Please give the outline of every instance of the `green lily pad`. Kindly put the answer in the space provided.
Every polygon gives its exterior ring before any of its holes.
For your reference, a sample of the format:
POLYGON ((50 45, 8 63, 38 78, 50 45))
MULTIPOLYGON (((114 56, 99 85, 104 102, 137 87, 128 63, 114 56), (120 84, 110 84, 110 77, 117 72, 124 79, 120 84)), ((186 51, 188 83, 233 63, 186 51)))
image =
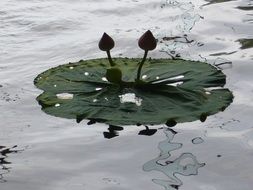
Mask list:
POLYGON ((142 83, 136 83, 135 80, 137 73, 138 64, 142 59, 116 58, 113 60, 121 70, 123 81, 121 85, 111 83, 106 80, 106 71, 109 67, 108 60, 103 58, 83 61, 63 65, 47 70, 36 77, 34 84, 40 89, 44 91, 37 99, 45 113, 59 117, 75 119, 79 122, 83 119, 87 119, 114 125, 147 124, 164 124, 173 125, 179 122, 187 122, 200 119, 204 121, 206 116, 214 114, 225 109, 233 101, 233 95, 228 89, 222 88, 225 84, 226 78, 222 71, 206 63, 194 61, 162 59, 151 59, 146 61, 142 70, 142 83))

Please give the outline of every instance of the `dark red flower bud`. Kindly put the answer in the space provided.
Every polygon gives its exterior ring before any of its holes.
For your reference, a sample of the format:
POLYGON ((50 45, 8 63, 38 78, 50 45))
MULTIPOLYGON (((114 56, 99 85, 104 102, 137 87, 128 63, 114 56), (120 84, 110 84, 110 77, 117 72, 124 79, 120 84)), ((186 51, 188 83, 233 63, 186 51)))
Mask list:
POLYGON ((108 51, 112 49, 113 48, 115 43, 114 44, 114 40, 107 34, 105 32, 99 42, 99 45, 98 45, 100 49, 100 50, 104 51, 108 51))
POLYGON ((152 33, 149 29, 148 31, 143 34, 140 38, 138 42, 138 44, 140 48, 146 51, 153 50, 156 48, 157 44, 157 42, 152 33))

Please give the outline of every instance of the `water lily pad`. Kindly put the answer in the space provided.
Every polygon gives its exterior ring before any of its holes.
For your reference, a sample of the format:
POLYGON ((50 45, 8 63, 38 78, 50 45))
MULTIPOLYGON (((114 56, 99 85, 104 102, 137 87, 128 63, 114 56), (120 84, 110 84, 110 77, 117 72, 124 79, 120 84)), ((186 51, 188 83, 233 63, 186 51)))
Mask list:
POLYGON ((123 85, 112 84, 106 80, 106 70, 109 68, 108 59, 98 59, 82 61, 63 65, 47 70, 36 77, 34 84, 39 88, 44 91, 37 99, 44 112, 59 117, 75 119, 79 122, 83 119, 87 119, 114 125, 147 124, 159 124, 166 123, 169 125, 173 125, 179 122, 186 122, 200 119, 204 121, 207 115, 211 115, 223 110, 232 102, 233 96, 229 90, 221 87, 225 86, 226 79, 225 75, 218 69, 206 63, 193 61, 162 59, 151 59, 146 61, 142 70, 142 76, 143 84, 135 84, 138 66, 141 59, 115 58, 114 61, 121 70, 122 74, 123 85))

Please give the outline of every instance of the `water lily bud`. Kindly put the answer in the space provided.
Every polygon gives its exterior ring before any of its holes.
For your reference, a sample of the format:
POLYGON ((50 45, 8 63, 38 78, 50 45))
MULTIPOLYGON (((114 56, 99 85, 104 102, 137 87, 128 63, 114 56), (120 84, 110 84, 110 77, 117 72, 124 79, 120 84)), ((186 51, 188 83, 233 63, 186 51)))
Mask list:
POLYGON ((143 34, 140 38, 138 42, 138 44, 140 48, 146 51, 153 50, 156 48, 157 44, 157 42, 152 33, 149 29, 148 31, 143 34))
POLYGON ((104 51, 108 51, 112 49, 113 48, 115 43, 114 44, 114 40, 107 34, 105 32, 99 42, 99 46, 98 44, 100 50, 104 51))

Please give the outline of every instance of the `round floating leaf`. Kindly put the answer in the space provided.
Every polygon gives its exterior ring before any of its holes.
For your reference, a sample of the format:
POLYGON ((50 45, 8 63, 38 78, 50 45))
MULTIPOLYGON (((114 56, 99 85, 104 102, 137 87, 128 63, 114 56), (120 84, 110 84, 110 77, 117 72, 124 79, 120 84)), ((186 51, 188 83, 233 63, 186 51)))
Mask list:
POLYGON ((223 87, 226 81, 225 76, 221 71, 206 63, 193 61, 162 59, 151 59, 146 61, 142 70, 142 77, 143 83, 136 84, 137 69, 141 59, 116 58, 114 61, 117 67, 121 69, 123 83, 119 85, 108 82, 106 78, 106 74, 108 67, 108 59, 98 59, 82 61, 59 66, 48 70, 37 76, 34 82, 37 87, 44 91, 37 99, 44 112, 59 117, 76 119, 79 123, 82 119, 87 119, 114 125, 147 124, 160 124, 164 123, 172 126, 177 123, 198 120, 204 121, 206 116, 211 115, 223 110, 232 102, 233 96, 231 92, 223 87))

